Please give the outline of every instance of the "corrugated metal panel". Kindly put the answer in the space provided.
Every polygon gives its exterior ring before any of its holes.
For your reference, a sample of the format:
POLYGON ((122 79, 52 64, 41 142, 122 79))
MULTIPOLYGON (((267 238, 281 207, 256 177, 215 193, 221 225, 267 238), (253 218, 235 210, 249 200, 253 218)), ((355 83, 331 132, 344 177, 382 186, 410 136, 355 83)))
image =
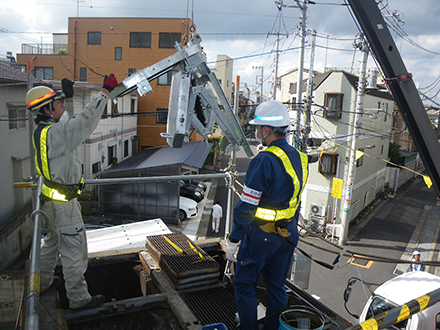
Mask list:
POLYGON ((141 248, 145 247, 146 239, 147 236, 162 234, 168 234, 172 232, 169 229, 161 219, 144 221, 105 228, 92 230, 88 230, 86 233, 87 237, 88 253, 129 249, 130 248, 141 248))

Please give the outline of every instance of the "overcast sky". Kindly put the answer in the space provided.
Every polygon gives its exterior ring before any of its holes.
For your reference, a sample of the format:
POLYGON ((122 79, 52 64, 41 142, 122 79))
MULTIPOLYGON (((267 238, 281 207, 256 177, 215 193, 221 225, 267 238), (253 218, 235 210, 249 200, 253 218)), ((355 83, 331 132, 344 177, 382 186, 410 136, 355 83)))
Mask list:
MULTIPOLYGON (((215 61, 217 54, 226 54, 234 59, 234 75, 240 75, 241 82, 255 87, 257 70, 253 66, 264 66, 264 92, 269 92, 273 80, 275 39, 274 31, 289 35, 280 37, 280 52, 278 76, 298 66, 298 54, 299 40, 297 36, 300 17, 300 9, 294 7, 295 0, 284 0, 284 5, 293 5, 279 11, 273 0, 145 0, 141 1, 93 0, 78 1, 74 0, 2 0, 0 11, 0 57, 5 57, 7 51, 12 51, 13 55, 20 52, 22 43, 52 43, 52 32, 59 33, 67 32, 67 17, 76 17, 78 11, 80 17, 154 17, 193 18, 198 32, 203 40, 202 44, 210 62, 215 61)), ((389 21, 403 30, 415 45, 412 45, 392 31, 393 37, 409 72, 413 73, 414 79, 420 89, 435 83, 440 76, 440 64, 439 60, 440 48, 440 0, 384 0, 380 5, 384 15, 390 15, 396 11, 398 20, 390 16, 389 21)), ((321 72, 324 66, 354 68, 359 68, 360 52, 354 50, 352 43, 358 32, 357 28, 347 7, 342 5, 345 0, 315 0, 316 4, 308 4, 307 17, 307 29, 316 29, 317 35, 314 69, 321 72)), ((440 88, 440 84, 420 90, 434 97, 440 88)), ((305 68, 309 67, 309 57, 310 51, 308 47, 305 52, 305 68)), ((370 58, 368 66, 375 66, 370 58)), ((440 103, 440 97, 435 100, 440 103)))

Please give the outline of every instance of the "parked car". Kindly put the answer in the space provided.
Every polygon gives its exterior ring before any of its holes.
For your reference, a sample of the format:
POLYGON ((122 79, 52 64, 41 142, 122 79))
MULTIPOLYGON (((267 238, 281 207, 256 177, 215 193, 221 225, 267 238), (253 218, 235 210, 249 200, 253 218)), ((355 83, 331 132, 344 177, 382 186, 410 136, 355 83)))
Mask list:
POLYGON ((203 180, 199 179, 191 179, 187 180, 184 180, 185 183, 197 186, 205 191, 207 190, 207 186, 205 182, 203 180))
POLYGON ((182 221, 188 218, 193 218, 197 216, 198 212, 198 203, 191 199, 186 197, 180 196, 179 199, 179 219, 182 221))
POLYGON ((190 198, 197 202, 197 203, 204 199, 204 193, 203 189, 202 189, 197 186, 190 184, 185 183, 182 179, 180 182, 180 196, 190 198))

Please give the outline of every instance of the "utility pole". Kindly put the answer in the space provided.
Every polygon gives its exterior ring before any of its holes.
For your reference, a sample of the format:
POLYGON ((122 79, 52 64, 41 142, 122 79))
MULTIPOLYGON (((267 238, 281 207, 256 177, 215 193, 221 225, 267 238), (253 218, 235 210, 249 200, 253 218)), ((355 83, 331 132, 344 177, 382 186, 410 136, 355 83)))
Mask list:
POLYGON ((280 34, 278 30, 276 34, 277 35, 276 42, 276 48, 275 63, 274 76, 273 95, 273 100, 276 100, 277 79, 278 73, 278 68, 279 50, 279 36, 280 34))
POLYGON ((316 35, 316 31, 312 29, 311 35, 312 37, 311 42, 310 63, 309 74, 307 84, 307 94, 306 98, 304 116, 303 125, 301 128, 301 138, 300 151, 306 152, 307 147, 307 143, 311 129, 311 109, 313 93, 313 88, 314 84, 313 79, 313 72, 315 49, 316 35))
POLYGON ((349 216, 350 216, 351 201, 353 189, 353 182, 355 177, 356 165, 356 143, 357 127, 359 118, 359 114, 363 111, 363 106, 366 82, 366 70, 368 55, 368 45, 366 40, 362 35, 362 43, 360 47, 362 52, 361 65, 356 98, 356 104, 352 124, 349 129, 349 137, 351 137, 351 144, 349 152, 349 159, 347 175, 345 182, 345 193, 343 207, 341 217, 341 230, 339 242, 339 245, 344 245, 346 242, 348 231, 349 216))
POLYGON ((306 27, 306 13, 308 0, 302 0, 302 4, 297 0, 297 4, 301 11, 300 35, 300 49, 298 61, 297 97, 297 134, 299 134, 301 127, 301 120, 302 98, 302 84, 303 76, 304 54, 305 43, 306 27))
MULTIPOLYGON (((261 69, 260 82, 260 103, 263 102, 263 80, 264 82, 263 75, 263 66, 253 66, 253 69, 261 69)), ((258 85, 258 76, 257 74, 256 82, 258 85)))
MULTIPOLYGON (((233 211, 234 199, 234 195, 231 186, 228 190, 227 203, 226 221, 225 228, 225 239, 226 239, 232 228, 233 211)), ((240 76, 235 76, 234 97, 234 113, 236 117, 238 117, 239 101, 240 80, 240 76)), ((233 144, 232 147, 230 163, 230 170, 233 174, 236 170, 236 151, 233 144)), ((229 185, 233 185, 232 177, 229 177, 229 185)))

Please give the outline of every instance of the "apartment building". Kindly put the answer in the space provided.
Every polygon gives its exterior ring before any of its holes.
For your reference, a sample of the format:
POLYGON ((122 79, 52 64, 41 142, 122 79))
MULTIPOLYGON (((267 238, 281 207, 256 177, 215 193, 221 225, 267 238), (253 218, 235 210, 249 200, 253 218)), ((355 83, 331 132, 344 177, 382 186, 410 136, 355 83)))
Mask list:
MULTIPOLYGON (((22 45, 22 53, 17 55, 17 63, 25 64, 29 61, 33 67, 34 75, 39 79, 59 80, 66 77, 74 80, 95 83, 101 83, 105 74, 114 73, 120 82, 134 72, 151 65, 175 53, 174 45, 176 41, 184 44, 189 34, 189 27, 193 23, 183 18, 109 18, 68 18, 68 34, 53 34, 54 45, 22 45)), ((172 71, 151 82, 153 92, 138 100, 136 112, 132 115, 138 117, 138 126, 137 133, 141 149, 154 146, 161 146, 166 144, 166 140, 160 136, 160 132, 166 132, 166 124, 172 71)), ((192 140, 201 139, 193 133, 192 140)))

